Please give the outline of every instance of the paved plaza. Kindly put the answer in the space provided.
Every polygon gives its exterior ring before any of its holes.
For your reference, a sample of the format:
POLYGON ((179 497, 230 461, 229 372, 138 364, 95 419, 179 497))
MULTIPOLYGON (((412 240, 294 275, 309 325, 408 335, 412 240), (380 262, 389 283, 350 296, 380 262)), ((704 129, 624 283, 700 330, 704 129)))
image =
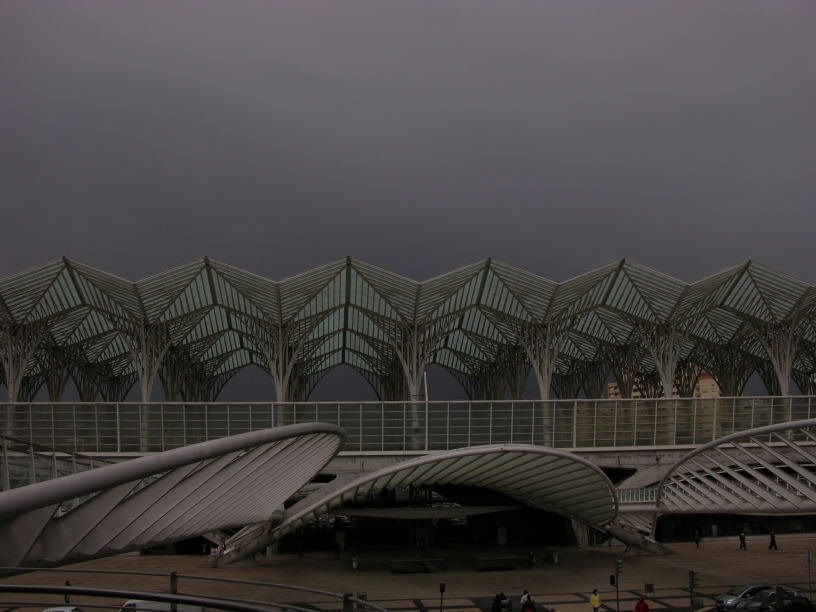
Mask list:
MULTIPOLYGON (((204 555, 163 555, 121 556, 74 565, 69 568, 88 570, 82 573, 49 571, 6 578, 3 582, 63 584, 67 577, 72 585, 167 591, 172 570, 179 573, 179 592, 294 604, 319 610, 340 610, 340 601, 328 595, 223 580, 246 580, 306 587, 337 593, 365 593, 368 600, 390 610, 437 610, 441 608, 458 612, 488 610, 493 595, 502 591, 512 599, 514 612, 518 611, 518 598, 524 588, 530 591, 538 604, 564 612, 589 612, 588 595, 594 587, 600 590, 606 612, 616 611, 616 595, 608 580, 618 558, 623 559, 620 595, 620 610, 631 611, 638 596, 644 593, 652 610, 688 609, 688 569, 699 572, 699 593, 705 607, 712 606, 712 597, 734 584, 761 581, 784 583, 809 591, 806 550, 816 548, 816 537, 779 537, 779 551, 767 550, 767 537, 748 538, 748 551, 739 551, 736 539, 704 540, 698 550, 692 543, 670 544, 670 554, 659 556, 636 555, 619 547, 536 549, 536 565, 507 571, 446 571, 427 573, 394 573, 387 568, 392 561, 419 558, 416 551, 373 550, 346 552, 339 558, 329 552, 306 552, 301 556, 285 553, 226 568, 210 568, 204 555), (105 571, 157 572, 161 575, 127 575, 105 571), (444 597, 440 603, 439 583, 445 583, 444 597), (647 584, 653 585, 653 593, 647 593, 647 584), (558 563, 553 563, 553 553, 557 553, 558 563), (355 558, 358 570, 352 569, 355 558)), ((527 551, 507 547, 465 551, 485 559, 527 555, 527 551)), ((425 559, 460 558, 462 550, 426 550, 425 559)), ((1 601, 19 601, 20 596, 5 594, 1 601)), ((90 601, 76 596, 73 601, 79 604, 90 601)), ((11 604, 0 609, 24 609, 11 604)))

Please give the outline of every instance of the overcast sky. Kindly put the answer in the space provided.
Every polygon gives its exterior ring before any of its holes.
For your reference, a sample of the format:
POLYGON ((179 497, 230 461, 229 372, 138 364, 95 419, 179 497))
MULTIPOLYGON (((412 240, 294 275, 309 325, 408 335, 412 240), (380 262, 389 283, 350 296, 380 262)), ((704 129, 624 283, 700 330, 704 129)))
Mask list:
POLYGON ((0 277, 65 255, 135 280, 206 255, 279 280, 348 254, 420 280, 490 256, 560 281, 624 256, 690 282, 752 258, 809 282, 815 282, 813 239, 816 217, 816 3, 783 1, 435 0, 225 1, 0 0, 0 277))

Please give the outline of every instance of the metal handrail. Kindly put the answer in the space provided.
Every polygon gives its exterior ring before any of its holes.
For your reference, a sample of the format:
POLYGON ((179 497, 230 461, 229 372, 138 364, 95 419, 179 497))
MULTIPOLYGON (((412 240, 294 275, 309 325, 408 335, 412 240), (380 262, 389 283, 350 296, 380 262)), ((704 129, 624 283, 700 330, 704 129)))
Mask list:
MULTIPOLYGON (((304 608, 288 604, 238 599, 213 598, 195 595, 186 595, 180 592, 163 593, 152 591, 129 591, 117 589, 89 588, 72 586, 22 585, 13 585, 0 583, 0 592, 19 592, 46 593, 70 595, 77 594, 104 597, 118 597, 199 605, 211 608, 252 612, 266 612, 273 609, 283 609, 301 612, 313 612, 313 608, 304 608)), ((43 572, 52 573, 75 574, 116 575, 157 577, 168 579, 172 590, 176 589, 178 579, 195 580, 233 584, 240 584, 314 594, 336 599, 342 602, 350 602, 377 612, 387 612, 387 610, 364 599, 358 598, 349 593, 340 593, 309 587, 280 583, 187 574, 122 570, 22 567, 0 567, 0 574, 14 574, 43 572)))
POLYGON ((428 452, 497 443, 528 443, 566 449, 697 446, 731 433, 777 423, 810 418, 814 416, 814 396, 789 396, 781 397, 734 397, 724 398, 526 400, 413 402, 197 403, 164 402, 160 403, 0 403, 0 420, 7 435, 76 453, 105 455, 162 451, 241 432, 296 423, 320 422, 337 424, 347 432, 345 452, 428 452))

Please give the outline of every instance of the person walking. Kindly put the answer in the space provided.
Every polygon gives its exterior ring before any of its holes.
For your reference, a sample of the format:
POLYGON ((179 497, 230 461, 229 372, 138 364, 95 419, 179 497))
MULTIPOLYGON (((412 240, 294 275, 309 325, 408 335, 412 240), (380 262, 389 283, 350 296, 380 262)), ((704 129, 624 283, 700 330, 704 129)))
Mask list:
POLYGON ((598 612, 602 605, 602 601, 600 595, 597 590, 598 589, 593 589, 593 590, 589 598, 589 602, 593 609, 593 612, 598 612))
POLYGON ((634 612, 650 612, 650 608, 642 595, 636 603, 634 607, 634 612))
POLYGON ((769 550, 778 550, 778 547, 776 541, 775 531, 772 528, 770 531, 770 538, 769 547, 768 545, 769 550))
POLYGON ((746 537, 743 530, 740 530, 739 535, 739 550, 747 550, 746 539, 746 537))
POLYGON ((700 545, 700 535, 699 530, 700 529, 696 528, 694 530, 693 537, 696 548, 699 549, 700 545))
POLYGON ((530 608, 532 603, 532 599, 530 595, 527 590, 524 590, 522 595, 520 599, 520 608, 522 612, 524 612, 530 608))

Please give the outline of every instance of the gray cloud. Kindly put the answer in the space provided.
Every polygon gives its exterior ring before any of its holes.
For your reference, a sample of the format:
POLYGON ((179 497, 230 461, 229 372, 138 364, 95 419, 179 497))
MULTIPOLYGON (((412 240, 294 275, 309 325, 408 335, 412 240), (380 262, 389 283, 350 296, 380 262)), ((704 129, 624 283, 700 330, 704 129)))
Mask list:
POLYGON ((432 2, 175 1, 170 3, 85 0, 51 4, 4 0, 0 4, 0 197, 2 204, 1 277, 64 254, 135 279, 206 254, 276 279, 350 254, 416 278, 426 278, 490 255, 559 281, 624 256, 690 281, 752 258, 812 283, 816 137, 815 5, 809 2, 578 1, 530 2, 475 0, 432 2))

